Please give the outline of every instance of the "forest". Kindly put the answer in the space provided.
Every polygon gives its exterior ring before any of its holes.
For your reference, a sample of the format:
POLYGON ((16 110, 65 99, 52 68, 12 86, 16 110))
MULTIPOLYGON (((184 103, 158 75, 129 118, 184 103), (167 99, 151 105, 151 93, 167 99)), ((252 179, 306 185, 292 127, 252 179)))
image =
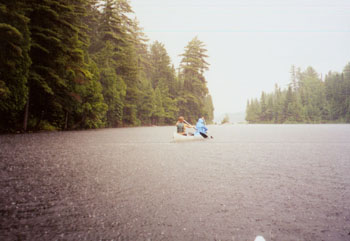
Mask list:
POLYGON ((247 101, 246 116, 246 121, 250 123, 350 123, 350 63, 346 65, 341 73, 329 71, 323 78, 312 67, 308 67, 306 70, 302 71, 294 66, 291 67, 291 80, 287 88, 282 90, 278 85, 275 85, 275 90, 271 93, 262 92, 260 99, 252 99, 247 101))
POLYGON ((0 0, 0 132, 51 130, 64 130, 147 125, 174 125, 179 115, 183 115, 188 121, 194 123, 199 116, 204 115, 209 123, 212 121, 214 108, 204 74, 209 68, 206 45, 196 37, 189 41, 180 55, 182 59, 179 67, 175 68, 163 44, 157 41, 150 43, 135 16, 129 2, 124 0, 0 0))

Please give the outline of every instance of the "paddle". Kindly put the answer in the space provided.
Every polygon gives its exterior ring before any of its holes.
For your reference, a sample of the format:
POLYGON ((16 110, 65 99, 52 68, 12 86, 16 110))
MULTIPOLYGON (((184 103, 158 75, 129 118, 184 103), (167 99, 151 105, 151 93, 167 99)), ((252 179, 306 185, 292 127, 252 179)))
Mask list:
MULTIPOLYGON (((208 138, 208 135, 204 134, 206 133, 200 132, 198 133, 204 138, 208 138)), ((185 123, 189 125, 196 130, 197 130, 195 127, 190 124, 185 120, 184 121, 185 123)), ((212 135, 211 138, 213 138, 212 135)))

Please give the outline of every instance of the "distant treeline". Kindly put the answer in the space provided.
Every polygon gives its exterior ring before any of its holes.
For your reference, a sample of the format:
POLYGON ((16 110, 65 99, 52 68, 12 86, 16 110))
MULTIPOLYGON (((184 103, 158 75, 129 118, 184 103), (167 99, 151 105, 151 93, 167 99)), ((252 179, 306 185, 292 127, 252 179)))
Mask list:
POLYGON ((260 100, 254 99, 247 102, 246 119, 249 123, 350 123, 350 64, 347 64, 342 73, 330 72, 325 76, 324 81, 320 76, 312 67, 308 67, 303 73, 299 68, 291 67, 291 82, 287 89, 281 90, 276 84, 274 93, 268 93, 262 92, 260 100))
POLYGON ((183 115, 189 121, 193 122, 203 114, 209 122, 213 119, 213 106, 203 73, 208 69, 205 45, 195 37, 185 48, 179 69, 175 70, 163 44, 156 41, 150 46, 136 19, 131 19, 132 10, 127 0, 10 0, 0 0, 0 131, 97 128, 125 126, 174 124, 179 115, 183 115))

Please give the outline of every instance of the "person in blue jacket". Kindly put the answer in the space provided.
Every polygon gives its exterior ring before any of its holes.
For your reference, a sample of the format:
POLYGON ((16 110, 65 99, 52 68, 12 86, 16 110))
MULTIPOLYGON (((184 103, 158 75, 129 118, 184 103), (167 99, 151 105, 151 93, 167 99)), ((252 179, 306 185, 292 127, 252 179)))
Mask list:
POLYGON ((205 125, 205 123, 206 125, 205 120, 203 115, 200 119, 199 117, 197 124, 196 122, 196 129, 195 136, 201 135, 199 134, 202 133, 206 134, 208 129, 205 125))

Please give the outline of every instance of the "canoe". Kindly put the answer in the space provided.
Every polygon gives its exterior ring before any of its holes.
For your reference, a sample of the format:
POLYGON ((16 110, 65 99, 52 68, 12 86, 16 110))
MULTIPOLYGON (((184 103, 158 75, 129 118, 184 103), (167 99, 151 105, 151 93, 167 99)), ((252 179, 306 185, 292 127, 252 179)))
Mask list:
POLYGON ((205 139, 200 135, 196 136, 186 136, 179 134, 175 132, 174 131, 173 137, 175 142, 193 141, 203 140, 205 139))

